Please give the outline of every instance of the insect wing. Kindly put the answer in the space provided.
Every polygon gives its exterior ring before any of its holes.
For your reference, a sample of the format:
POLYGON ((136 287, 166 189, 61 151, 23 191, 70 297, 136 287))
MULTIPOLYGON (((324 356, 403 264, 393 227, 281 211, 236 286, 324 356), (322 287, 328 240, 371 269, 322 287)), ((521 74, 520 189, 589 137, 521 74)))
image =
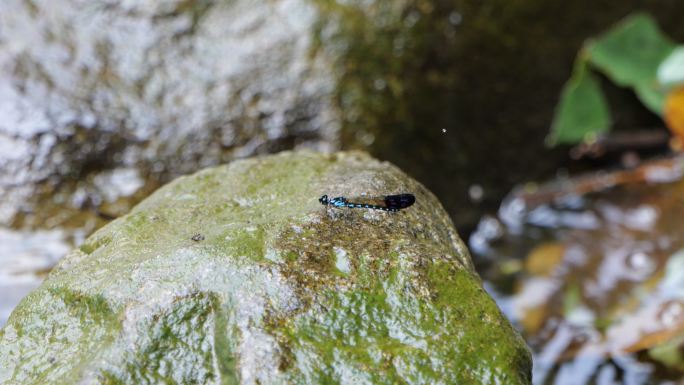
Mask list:
POLYGON ((385 206, 384 196, 369 196, 363 195, 365 196, 355 196, 348 199, 355 204, 367 205, 376 206, 385 206))
POLYGON ((384 201, 385 206, 390 209, 401 209, 409 207, 415 203, 415 196, 411 194, 399 194, 397 195, 391 195, 385 196, 384 201))

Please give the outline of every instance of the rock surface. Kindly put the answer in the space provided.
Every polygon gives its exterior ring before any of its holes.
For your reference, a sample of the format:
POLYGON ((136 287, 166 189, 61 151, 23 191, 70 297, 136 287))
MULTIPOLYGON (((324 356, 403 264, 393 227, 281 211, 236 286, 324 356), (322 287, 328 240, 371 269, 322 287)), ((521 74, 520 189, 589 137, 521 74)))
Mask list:
POLYGON ((155 192, 130 213, 99 230, 60 262, 42 286, 21 302, 0 334, 0 384, 102 383, 263 384, 307 383, 378 384, 530 384, 531 360, 525 344, 481 286, 466 249, 437 199, 425 188, 388 163, 379 162, 362 153, 321 154, 300 152, 239 161, 178 179, 155 192), (318 204, 319 195, 344 196, 412 191, 417 197, 416 205, 397 213, 357 209, 330 209, 318 204))

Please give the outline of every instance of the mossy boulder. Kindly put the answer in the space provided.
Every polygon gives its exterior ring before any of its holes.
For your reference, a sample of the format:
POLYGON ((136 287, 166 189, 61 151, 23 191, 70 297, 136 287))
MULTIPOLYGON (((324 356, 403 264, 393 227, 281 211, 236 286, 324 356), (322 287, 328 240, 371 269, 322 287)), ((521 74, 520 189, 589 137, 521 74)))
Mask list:
POLYGON ((178 179, 155 192, 127 215, 105 226, 60 262, 41 287, 21 302, 0 334, 0 384, 288 384, 292 383, 393 384, 530 384, 531 359, 525 344, 483 289, 468 254, 441 205, 429 191, 390 164, 377 161, 362 153, 320 154, 305 151, 238 161, 178 179), (357 209, 332 209, 321 206, 317 200, 324 192, 330 196, 391 193, 412 192, 418 200, 414 206, 397 213, 357 209))

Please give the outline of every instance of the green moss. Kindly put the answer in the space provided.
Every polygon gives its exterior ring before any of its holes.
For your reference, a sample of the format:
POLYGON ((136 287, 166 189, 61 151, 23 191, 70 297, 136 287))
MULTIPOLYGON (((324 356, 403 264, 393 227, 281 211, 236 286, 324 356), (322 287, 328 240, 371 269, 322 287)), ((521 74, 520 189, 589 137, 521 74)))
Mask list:
POLYGON ((299 367, 311 369, 298 375, 314 383, 336 383, 342 380, 341 374, 380 384, 409 383, 481 383, 483 376, 493 383, 497 379, 507 384, 525 384, 531 381, 531 358, 520 337, 505 320, 494 302, 481 287, 477 276, 461 269, 454 262, 426 255, 410 257, 427 281, 424 287, 401 265, 407 257, 394 252, 385 254, 384 269, 376 267, 383 258, 362 257, 355 276, 366 275, 359 271, 376 272, 352 282, 328 271, 328 278, 340 288, 317 296, 317 301, 295 321, 291 322, 283 338, 287 351, 295 351, 312 360, 310 364, 299 362, 299 367), (488 374, 483 368, 492 369, 488 374))
POLYGON ((265 230, 263 226, 249 226, 244 228, 232 231, 223 237, 224 241, 221 248, 231 255, 247 258, 254 261, 263 261, 265 254, 265 230))
POLYGON ((50 288, 49 291, 55 296, 61 298, 70 316, 78 319, 83 322, 110 323, 115 321, 114 311, 112 310, 105 297, 101 295, 91 295, 63 288, 50 288))
MULTIPOLYGON (((168 311, 164 311, 153 315, 141 328, 147 333, 137 336, 135 342, 136 348, 124 355, 123 361, 117 369, 104 370, 101 374, 102 382, 116 384, 120 383, 127 384, 206 384, 216 378, 212 344, 205 340, 213 338, 216 328, 216 318, 215 313, 218 302, 214 295, 203 293, 196 293, 186 296, 176 298, 168 311)), ((220 369, 227 380, 231 378, 235 381, 237 370, 233 359, 221 363, 220 369)))
POLYGON ((226 309, 221 304, 218 298, 213 297, 213 306, 215 318, 213 331, 214 343, 214 349, 216 356, 216 361, 222 385, 236 385, 240 384, 239 375, 239 363, 237 355, 237 347, 239 339, 237 328, 230 322, 232 321, 226 309))
POLYGON ((100 236, 99 237, 97 233, 89 237, 87 241, 82 244, 79 248, 83 253, 87 254, 91 254, 100 248, 108 245, 111 241, 111 237, 107 236, 100 236))
MULTIPOLYGON (((25 299, 21 308, 10 319, 4 331, 11 330, 23 343, 15 349, 14 353, 31 359, 18 362, 9 383, 35 384, 58 383, 75 383, 92 359, 96 359, 112 344, 119 329, 119 317, 103 296, 92 296, 64 287, 52 287, 40 292, 34 292, 25 299), (30 323, 16 320, 35 320, 30 323), (25 373, 33 373, 28 378, 25 373)), ((0 337, 0 341, 6 338, 6 334, 0 337)))
POLYGON ((459 271, 454 275, 441 273, 450 269, 436 265, 431 275, 434 286, 441 288, 433 300, 421 297, 420 293, 409 293, 403 277, 399 276, 387 281, 380 281, 367 290, 327 291, 319 306, 296 320, 287 332, 287 341, 294 346, 289 348, 312 360, 309 364, 300 362, 298 366, 311 369, 299 375, 311 382, 340 382, 344 376, 357 375, 373 383, 385 384, 406 383, 495 383, 495 379, 507 384, 525 384, 530 382, 530 356, 513 330, 504 323, 491 323, 501 316, 494 303, 479 286, 471 274, 459 271), (484 374, 490 381, 481 382, 484 374), (492 371, 486 376, 484 368, 492 371))
MULTIPOLYGON (((457 341, 461 345, 456 351, 469 351, 462 360, 463 367, 476 367, 486 362, 490 368, 497 368, 503 372, 509 373, 504 383, 526 383, 531 381, 531 356, 518 333, 510 325, 501 313, 493 299, 481 287, 478 277, 468 272, 451 268, 442 264, 436 264, 429 269, 428 275, 430 284, 433 289, 433 302, 436 309, 448 319, 447 324, 470 331, 457 341)), ((457 333, 457 329, 450 332, 457 333)))

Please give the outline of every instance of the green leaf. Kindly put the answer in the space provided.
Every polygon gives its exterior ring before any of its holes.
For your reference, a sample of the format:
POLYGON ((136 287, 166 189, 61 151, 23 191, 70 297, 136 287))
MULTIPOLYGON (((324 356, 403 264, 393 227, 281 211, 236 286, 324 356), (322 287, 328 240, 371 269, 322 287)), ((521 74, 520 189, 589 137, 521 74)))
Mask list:
POLYGON ((662 117, 664 110, 664 106, 667 95, 664 88, 662 88, 653 84, 641 84, 636 86, 635 87, 635 91, 638 97, 645 106, 654 113, 662 117))
POLYGON ((551 129, 551 133, 547 140, 548 145, 565 144, 575 144, 610 129, 611 119, 607 102, 596 79, 588 70, 586 61, 581 58, 576 61, 574 73, 565 85, 562 91, 559 103, 556 108, 551 129))
POLYGON ((645 14, 640 13, 631 16, 618 24, 604 35, 595 40, 590 41, 585 47, 589 62, 597 69, 608 76, 612 81, 621 86, 633 88, 644 104, 655 113, 662 115, 665 89, 659 85, 657 77, 658 68, 661 64, 672 52, 676 46, 658 27, 653 18, 645 14))
POLYGON ((677 336, 671 340, 650 349, 648 353, 652 359, 661 363, 670 368, 673 368, 679 370, 684 370, 684 355, 682 354, 681 347, 684 342, 684 336, 677 336))

